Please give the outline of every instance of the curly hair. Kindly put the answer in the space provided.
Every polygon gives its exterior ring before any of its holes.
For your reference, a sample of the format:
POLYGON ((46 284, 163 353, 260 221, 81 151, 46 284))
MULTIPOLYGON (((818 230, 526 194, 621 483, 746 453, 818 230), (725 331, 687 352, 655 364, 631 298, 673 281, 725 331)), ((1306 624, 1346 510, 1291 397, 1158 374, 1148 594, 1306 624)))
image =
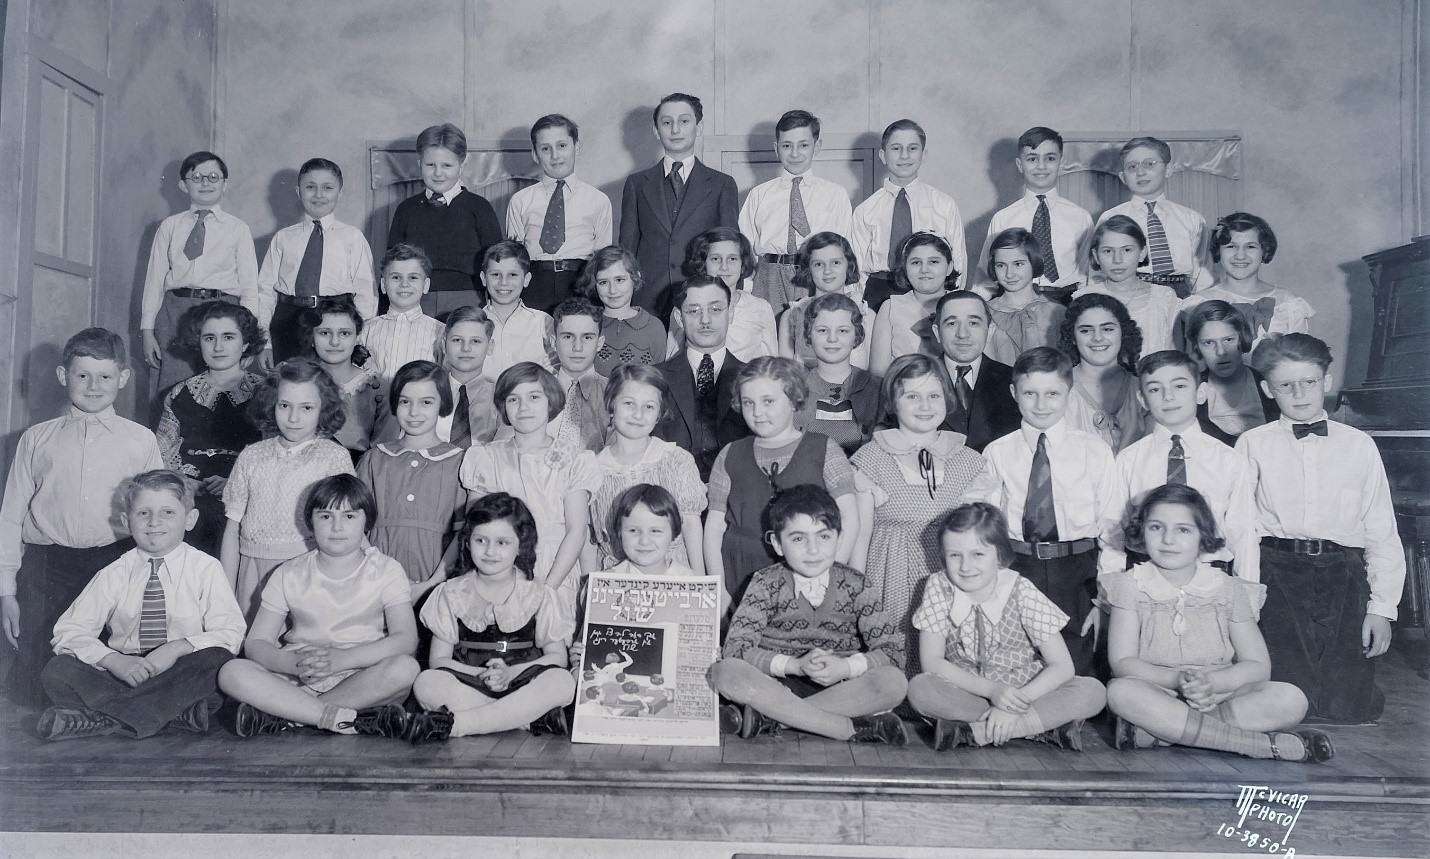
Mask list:
POLYGON ((294 384, 313 383, 317 388, 321 403, 320 415, 316 432, 319 437, 331 438, 346 423, 346 413, 340 389, 319 363, 309 358, 299 357, 282 362, 270 372, 256 388, 249 402, 248 411, 250 421, 267 438, 279 434, 275 412, 280 384, 294 384))
POLYGON ((1153 508, 1164 504, 1184 506, 1190 509, 1199 532, 1199 547, 1202 553, 1211 553, 1220 550, 1226 542, 1219 532, 1214 515, 1206 499, 1195 489, 1183 484, 1174 483, 1161 485, 1147 492, 1143 498, 1132 507, 1123 525, 1124 544, 1129 550, 1146 554, 1144 531, 1146 520, 1153 508))
POLYGON ((740 279, 742 281, 752 276, 756 268, 756 260, 750 240, 733 227, 718 227, 707 231, 691 239, 686 248, 686 255, 681 268, 682 272, 687 278, 705 274, 706 259, 712 245, 722 242, 735 242, 740 248, 742 264, 740 279))
POLYGON ((331 315, 348 316, 353 321, 355 339, 350 361, 354 366, 363 367, 370 356, 369 349, 357 342, 356 337, 363 331, 363 321, 351 295, 342 294, 320 298, 315 307, 304 311, 299 318, 300 343, 304 355, 316 359, 317 355, 313 340, 314 331, 321 327, 325 317, 331 315))
POLYGON ((743 387, 750 382, 760 379, 766 379, 778 383, 796 411, 803 408, 809 397, 809 390, 803 369, 797 362, 789 358, 770 356, 762 356, 755 358, 740 369, 734 381, 733 390, 733 407, 738 411, 743 393, 743 387))
POLYGON ((956 287, 960 273, 953 264, 953 257, 950 245, 938 235, 927 232, 916 232, 905 239, 898 249, 897 266, 893 273, 894 282, 901 290, 912 291, 913 287, 906 271, 907 260, 912 252, 921 247, 934 247, 949 263, 949 272, 945 279, 944 290, 951 290, 956 287))
POLYGON ((811 258, 814 252, 829 247, 839 247, 846 261, 845 283, 840 286, 846 286, 859 282, 860 272, 856 254, 848 239, 838 233, 830 231, 822 231, 809 236, 797 251, 795 266, 796 270, 791 280, 792 284, 813 294, 816 290, 810 268, 811 258))
POLYGON ((589 261, 583 268, 572 289, 572 293, 599 305, 600 298, 596 283, 599 276, 606 271, 618 265, 623 265, 631 281, 632 294, 638 293, 644 285, 644 279, 634 254, 619 245, 611 245, 596 250, 589 261))
POLYGON ((514 566, 529 580, 534 579, 535 574, 538 533, 534 518, 528 507, 521 499, 503 491, 486 495, 476 501, 466 513, 459 534, 457 570, 459 575, 475 571, 476 566, 471 554, 470 541, 475 527, 499 521, 507 521, 517 535, 518 551, 514 566))
POLYGON ((1073 300, 1067 311, 1061 329, 1059 347, 1074 365, 1082 362, 1082 356, 1078 350, 1075 333, 1080 317, 1089 310, 1099 308, 1108 311, 1118 322, 1121 333, 1121 343, 1117 357, 1117 364, 1135 376, 1137 360, 1142 348, 1143 340, 1141 329, 1133 319, 1125 305, 1117 298, 1101 293, 1088 293, 1073 300))
POLYGON ((806 345, 812 346, 812 331, 819 313, 845 311, 849 313, 855 332, 855 348, 864 343, 866 338, 865 318, 862 311, 854 300, 842 293, 830 293, 813 297, 803 308, 803 338, 806 345))
POLYGON ((268 345, 267 334, 253 313, 240 305, 221 301, 211 301, 198 305, 185 313, 180 322, 177 343, 186 351, 195 356, 201 356, 200 341, 204 324, 211 320, 226 319, 233 321, 238 328, 244 345, 243 357, 247 358, 259 355, 268 345))
POLYGON ((1222 248, 1231 244, 1233 232, 1241 232, 1254 231, 1261 247, 1263 263, 1269 263, 1273 260, 1278 246, 1275 234, 1266 220, 1259 216, 1243 212, 1235 212, 1221 217, 1211 231, 1209 246, 1209 252, 1213 262, 1220 262, 1222 248))

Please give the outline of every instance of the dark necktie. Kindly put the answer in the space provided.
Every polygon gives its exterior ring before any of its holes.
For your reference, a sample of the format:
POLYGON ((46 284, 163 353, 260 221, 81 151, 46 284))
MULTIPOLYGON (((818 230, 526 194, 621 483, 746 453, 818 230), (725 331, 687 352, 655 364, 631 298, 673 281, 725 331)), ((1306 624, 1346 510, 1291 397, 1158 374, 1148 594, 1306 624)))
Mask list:
POLYGON ((453 414, 453 419, 449 439, 452 444, 462 447, 470 447, 471 439, 470 416, 470 401, 466 384, 459 384, 459 392, 453 414))
POLYGON ((712 356, 706 352, 702 357, 698 367, 695 381, 697 394, 702 397, 707 396, 715 387, 714 364, 712 356))
POLYGON ((300 298, 309 298, 318 296, 324 248, 324 235, 320 221, 315 220, 294 282, 295 295, 300 298))
POLYGON ((1328 437, 1328 429, 1326 421, 1323 419, 1318 421, 1310 423, 1303 423, 1293 424, 1293 432, 1296 439, 1303 439, 1309 435, 1315 435, 1323 437, 1328 437))
POLYGON ((972 392, 967 378, 972 369, 971 365, 961 365, 956 365, 956 378, 954 382, 954 393, 959 407, 966 418, 970 412, 972 392))
POLYGON ((789 228, 787 238, 787 253, 791 254, 796 253, 803 238, 810 234, 810 227, 799 187, 802 181, 803 176, 797 176, 792 178, 789 205, 789 228))
POLYGON ((669 179, 673 196, 673 201, 670 215, 673 223, 677 216, 685 188, 685 182, 682 176, 682 163, 678 161, 673 164, 669 175, 669 179))
POLYGON ((544 253, 555 254, 565 242, 566 233, 564 191, 565 185, 564 180, 558 180, 549 202, 539 240, 540 248, 544 253))
POLYGON ((206 234, 205 219, 212 214, 210 210, 199 209, 195 211, 196 220, 186 241, 183 252, 188 260, 197 260, 204 252, 206 234))
POLYGON ((1162 221, 1155 211, 1156 202, 1147 202, 1147 229, 1148 251, 1153 275, 1173 274, 1174 270, 1173 261, 1167 236, 1162 221))
POLYGON ((158 575, 159 570, 164 562, 162 558, 151 558, 149 562, 151 569, 143 594, 139 630, 139 649, 144 654, 168 642, 167 618, 164 589, 158 575))
POLYGON ((898 266, 898 254, 903 242, 913 233, 911 208, 906 189, 901 188, 895 199, 891 223, 887 263, 889 272, 897 271, 898 266))
POLYGON ((1028 488, 1022 519, 1023 536, 1025 541, 1033 543, 1058 541, 1050 463, 1046 447, 1046 433, 1040 433, 1030 472, 1028 488))
POLYGON ((1043 276, 1048 283, 1052 284, 1058 281, 1059 275, 1052 243, 1051 224, 1050 214, 1045 195, 1037 194, 1038 204, 1033 218, 1031 234, 1038 245, 1044 262, 1043 269, 1043 276))
POLYGON ((429 203, 433 206, 439 208, 445 208, 448 204, 444 194, 432 193, 429 199, 429 203))
POLYGON ((1181 436, 1174 434, 1171 438, 1171 446, 1168 458, 1166 483, 1186 485, 1186 459, 1181 436))

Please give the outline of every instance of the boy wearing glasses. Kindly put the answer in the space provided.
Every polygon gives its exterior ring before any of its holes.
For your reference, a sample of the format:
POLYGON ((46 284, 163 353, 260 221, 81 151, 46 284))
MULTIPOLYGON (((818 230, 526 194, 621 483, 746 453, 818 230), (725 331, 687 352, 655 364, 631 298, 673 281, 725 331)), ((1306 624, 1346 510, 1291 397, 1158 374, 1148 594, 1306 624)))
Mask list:
POLYGON ((1154 137, 1136 137, 1124 144, 1119 153, 1120 178, 1132 193, 1132 199, 1103 213, 1098 224, 1115 215, 1125 215, 1135 220, 1148 240, 1147 255, 1139 269, 1139 277, 1147 282, 1169 286, 1182 298, 1213 285, 1214 280, 1208 262, 1208 233, 1205 219, 1196 211, 1168 200, 1164 192, 1172 150, 1167 143, 1154 137))
POLYGON ((1374 440, 1358 429, 1327 419, 1323 398, 1332 388, 1331 353, 1324 342, 1307 334, 1268 335, 1252 352, 1252 366, 1264 376, 1260 386, 1280 407, 1280 419, 1245 431, 1235 446, 1250 464, 1260 548, 1260 580, 1267 590, 1259 621, 1272 667, 1271 678, 1300 686, 1309 701, 1309 721, 1357 724, 1379 719, 1385 699, 1374 683, 1375 659, 1387 651, 1406 575, 1406 560, 1397 530, 1386 473, 1374 440))
POLYGON ((201 303, 217 300, 240 304, 257 315, 259 311, 257 285, 258 265, 251 231, 245 222, 219 208, 229 171, 220 156, 203 150, 189 155, 181 164, 179 186, 189 197, 191 207, 162 221, 152 243, 141 306, 141 328, 144 357, 149 366, 158 370, 158 393, 204 369, 202 365, 190 365, 190 357, 173 351, 171 345, 184 312, 201 303))

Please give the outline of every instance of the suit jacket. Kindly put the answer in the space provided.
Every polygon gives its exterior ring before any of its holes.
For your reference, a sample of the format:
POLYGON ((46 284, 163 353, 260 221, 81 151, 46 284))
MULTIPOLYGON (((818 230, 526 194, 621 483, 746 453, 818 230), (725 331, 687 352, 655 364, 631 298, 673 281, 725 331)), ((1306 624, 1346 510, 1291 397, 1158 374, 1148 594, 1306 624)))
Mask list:
POLYGON ((988 443, 1020 428, 1021 415, 1011 392, 1013 375, 1011 367, 993 360, 985 355, 982 360, 977 380, 972 392, 972 399, 966 428, 958 425, 951 410, 941 429, 965 433, 967 446, 981 453, 988 443))
POLYGON ((727 351, 719 374, 716 379, 716 408, 717 416, 715 429, 716 449, 703 456, 693 448, 697 430, 698 414, 695 393, 695 378, 683 349, 678 354, 657 366, 671 388, 673 402, 669 414, 657 425, 654 436, 676 444, 692 454, 695 458, 703 480, 707 481, 716 455, 725 445, 750 434, 741 413, 733 407, 734 380, 744 364, 727 351))
POLYGON ((632 302, 665 321, 669 315, 669 286, 683 279, 681 268, 688 243, 698 235, 718 226, 736 227, 738 218, 737 188, 732 177, 707 166, 697 158, 691 167, 677 216, 672 222, 666 195, 667 180, 662 162, 627 177, 622 193, 619 243, 635 255, 644 278, 644 284, 632 302))

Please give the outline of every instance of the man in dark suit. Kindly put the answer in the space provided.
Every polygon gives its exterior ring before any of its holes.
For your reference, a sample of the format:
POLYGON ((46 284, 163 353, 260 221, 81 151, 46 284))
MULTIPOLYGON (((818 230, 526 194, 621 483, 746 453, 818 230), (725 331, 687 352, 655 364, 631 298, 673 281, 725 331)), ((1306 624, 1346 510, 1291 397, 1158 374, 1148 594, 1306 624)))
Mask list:
POLYGON ((656 437, 675 443, 692 454, 699 468, 702 480, 708 481, 715 458, 724 445, 750 434, 740 412, 734 408, 734 378, 745 365, 725 349, 729 318, 730 291, 722 280, 702 274, 689 278, 676 286, 672 294, 675 312, 681 314, 685 329, 685 348, 678 354, 657 366, 672 390, 672 406, 655 430, 656 437))
POLYGON ((671 286, 682 278, 681 267, 689 241, 707 230, 720 226, 737 227, 738 210, 737 190, 733 177, 710 168, 695 158, 695 149, 703 129, 703 109, 699 98, 683 93, 672 93, 661 100, 653 114, 655 133, 665 153, 658 164, 627 177, 621 200, 620 244, 636 256, 645 283, 632 302, 666 322, 672 310, 669 295, 671 286))
POLYGON ((933 337, 942 348, 944 362, 954 384, 955 401, 949 404, 947 417, 941 428, 965 434, 968 447, 980 452, 991 441, 1020 428, 1021 417, 1012 393, 1012 368, 983 355, 989 333, 991 316, 984 298, 968 289, 947 293, 938 303, 934 318, 933 337))

